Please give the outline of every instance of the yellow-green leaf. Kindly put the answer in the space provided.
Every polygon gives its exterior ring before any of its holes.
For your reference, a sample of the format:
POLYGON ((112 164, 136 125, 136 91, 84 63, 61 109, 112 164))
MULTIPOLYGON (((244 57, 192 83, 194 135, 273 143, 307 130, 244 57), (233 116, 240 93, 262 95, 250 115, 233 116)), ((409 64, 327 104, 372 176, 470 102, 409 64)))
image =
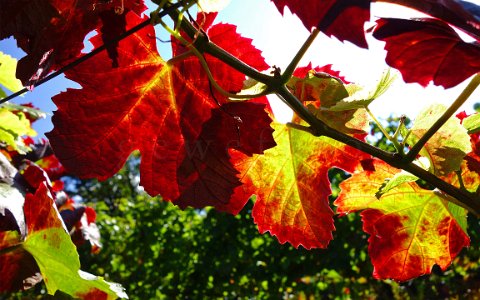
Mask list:
MULTIPOLYGON (((438 176, 446 175, 451 172, 459 170, 463 159, 467 153, 472 150, 469 136, 466 129, 461 125, 458 118, 452 117, 434 134, 424 146, 420 152, 421 155, 428 158, 431 164, 430 171, 438 176)), ((412 147, 427 131, 443 114, 447 109, 444 105, 434 104, 421 111, 415 120, 406 142, 412 147)))
POLYGON ((16 151, 23 152, 27 149, 22 140, 21 141, 21 136, 26 135, 31 136, 35 136, 36 132, 31 128, 30 121, 28 120, 23 112, 14 113, 7 108, 1 107, 0 110, 0 141, 11 147, 16 151))
POLYGON ((257 195, 256 201, 252 213, 261 233, 268 231, 277 237, 280 243, 288 242, 297 247, 301 245, 306 248, 325 248, 332 238, 333 224, 333 213, 329 206, 330 184, 328 178, 328 170, 333 167, 338 167, 350 172, 358 166, 360 160, 368 155, 327 137, 316 137, 306 132, 291 128, 284 124, 274 124, 274 136, 277 146, 265 151, 263 155, 256 155, 249 157, 238 152, 232 153, 232 159, 235 163, 235 168, 241 172, 240 177, 243 185, 237 189, 236 197, 248 197, 253 194, 257 195))
POLYGON ((0 84, 9 90, 15 92, 22 89, 23 87, 20 81, 15 77, 15 73, 17 64, 17 60, 9 55, 5 54, 0 51, 0 84))
POLYGON ((366 233, 370 234, 369 243, 369 252, 374 268, 374 277, 381 279, 386 279, 390 278, 399 281, 405 281, 431 272, 432 267, 436 264, 445 270, 462 248, 469 245, 469 238, 465 231, 466 210, 446 201, 442 195, 435 191, 423 189, 414 182, 403 183, 399 185, 382 195, 379 200, 375 196, 375 189, 387 178, 391 178, 400 171, 379 160, 373 160, 373 168, 362 172, 356 172, 353 176, 341 183, 341 192, 335 203, 338 207, 338 212, 348 212, 365 209, 362 213, 363 228, 366 233))

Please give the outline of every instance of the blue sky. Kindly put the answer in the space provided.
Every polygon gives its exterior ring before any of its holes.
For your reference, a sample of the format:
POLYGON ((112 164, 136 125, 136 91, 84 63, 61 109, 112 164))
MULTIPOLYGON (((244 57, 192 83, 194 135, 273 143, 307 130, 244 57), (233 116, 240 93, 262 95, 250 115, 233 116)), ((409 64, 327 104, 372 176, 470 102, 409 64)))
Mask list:
MULTIPOLYGON (((262 50, 268 64, 279 66, 284 69, 309 34, 298 19, 287 10, 283 18, 269 0, 245 0, 239 1, 234 0, 217 16, 217 21, 235 24, 242 35, 252 38, 255 46, 262 50)), ((334 68, 340 71, 347 79, 356 83, 373 86, 387 66, 384 61, 385 55, 382 42, 378 42, 372 38, 368 38, 370 50, 361 49, 349 43, 342 43, 335 39, 320 35, 300 64, 305 65, 310 61, 315 65, 333 64, 334 68)), ((462 83, 457 87, 447 90, 440 87, 431 86, 426 89, 422 88, 417 84, 406 84, 399 78, 388 92, 374 103, 370 109, 380 118, 386 118, 391 114, 399 115, 405 114, 413 118, 422 107, 434 102, 441 102, 447 105, 452 102, 465 86, 467 82, 462 83)), ((71 82, 60 76, 36 88, 22 97, 17 98, 14 102, 21 103, 31 102, 42 110, 51 113, 55 108, 51 100, 53 96, 68 87, 79 87, 75 83, 71 82)), ((407 9, 383 4, 374 4, 371 12, 374 17, 383 16, 410 17, 419 15, 407 9)), ((0 50, 17 58, 21 58, 24 54, 18 49, 13 39, 0 41, 0 50)), ((35 129, 41 134, 52 129, 50 118, 36 122, 35 129)), ((473 103, 480 102, 480 91, 476 91, 464 108, 471 112, 473 103)), ((165 59, 170 53, 168 44, 159 44, 159 50, 165 59)), ((163 28, 157 25, 157 36, 168 39, 163 28)), ((277 112, 281 111, 283 115, 288 115, 288 110, 281 108, 277 108, 277 112)))

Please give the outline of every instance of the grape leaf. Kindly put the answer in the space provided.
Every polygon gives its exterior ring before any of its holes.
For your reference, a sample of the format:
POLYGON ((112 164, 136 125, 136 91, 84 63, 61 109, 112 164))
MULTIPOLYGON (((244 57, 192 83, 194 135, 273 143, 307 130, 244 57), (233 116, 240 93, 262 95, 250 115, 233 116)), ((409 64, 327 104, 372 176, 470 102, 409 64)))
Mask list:
POLYGON ((80 261, 75 246, 66 230, 57 210, 47 185, 44 182, 38 189, 35 194, 28 194, 25 198, 24 210, 28 233, 25 241, 23 242, 22 247, 34 257, 44 278, 48 293, 53 295, 58 290, 78 298, 87 298, 87 295, 95 294, 100 299, 115 299, 118 297, 127 298, 121 287, 116 284, 108 283, 97 277, 87 279, 79 272, 80 266, 80 261), (46 253, 55 253, 55 255, 46 255, 46 253))
POLYGON ((333 167, 338 167, 350 172, 354 170, 362 157, 366 157, 365 154, 326 137, 317 137, 305 132, 291 128, 284 124, 274 124, 274 135, 277 146, 268 150, 262 155, 256 155, 249 157, 239 152, 232 151, 232 159, 235 163, 236 169, 240 171, 240 178, 244 185, 236 189, 235 197, 248 198, 253 194, 257 195, 252 214, 261 234, 268 231, 277 237, 280 243, 288 242, 295 247, 301 245, 307 249, 314 248, 325 248, 332 238, 333 224, 333 213, 329 206, 328 198, 331 193, 328 177, 328 170, 333 167))
POLYGON ((0 231, 0 252, 3 252, 0 256, 0 274, 2 274, 2 279, 0 282, 0 292, 7 292, 30 288, 42 280, 38 267, 33 257, 21 247, 19 247, 21 240, 19 233, 13 230, 14 231, 0 231))
POLYGON ((338 104, 343 99, 348 97, 349 95, 343 80, 328 73, 319 73, 318 70, 323 69, 318 67, 309 69, 305 68, 299 68, 294 72, 294 76, 288 81, 287 86, 300 101, 310 103, 306 106, 316 117, 335 129, 348 134, 363 134, 368 129, 369 119, 366 110, 361 108, 357 108, 343 111, 332 111, 330 109, 338 104))
POLYGON ((376 199, 375 192, 386 178, 391 178, 400 171, 379 160, 374 160, 374 170, 358 172, 340 184, 341 191, 338 198, 334 203, 338 208, 337 212, 344 213, 365 209, 362 213, 363 229, 366 233, 370 234, 368 251, 374 266, 374 277, 381 279, 390 278, 399 281, 405 281, 425 274, 429 274, 434 264, 438 264, 442 270, 446 269, 462 248, 469 245, 469 238, 461 224, 465 224, 466 216, 466 210, 448 202, 437 192, 420 188, 415 182, 404 183, 382 195, 380 199, 376 199))
POLYGON ((468 134, 471 134, 480 132, 480 114, 476 113, 464 119, 462 123, 465 128, 468 132, 468 134))
POLYGON ((387 52, 386 63, 402 72, 403 80, 408 83, 415 82, 425 86, 432 80, 434 84, 449 88, 455 86, 480 70, 480 46, 475 43, 464 42, 452 28, 443 22, 432 19, 408 20, 389 18, 377 20, 373 36, 378 39, 386 42, 385 48, 387 52))
MULTIPOLYGON (((22 89, 21 83, 15 76, 15 71, 17 64, 16 59, 0 51, 0 85, 2 85, 10 91, 15 92, 22 89)), ((0 99, 6 96, 4 92, 0 88, 0 99)))
MULTIPOLYGON (((67 77, 81 84, 82 90, 69 89, 53 99, 58 108, 53 117, 54 130, 47 135, 58 158, 67 171, 82 177, 108 178, 118 171, 133 150, 139 149, 142 159, 140 167, 141 184, 150 195, 161 194, 165 200, 178 201, 182 207, 188 205, 197 207, 206 203, 227 210, 229 197, 239 182, 234 169, 228 165, 227 148, 241 144, 244 150, 248 143, 255 143, 255 138, 247 140, 240 137, 251 132, 257 132, 262 125, 266 131, 271 130, 266 121, 268 117, 266 112, 254 105, 248 105, 243 112, 229 111, 228 107, 223 106, 227 99, 216 91, 212 93, 207 76, 196 57, 189 57, 169 65, 157 54, 154 26, 147 26, 119 43, 119 53, 135 53, 136 55, 119 55, 119 68, 112 68, 105 53, 101 54, 66 73, 67 77), (223 133, 213 139, 203 128, 212 116, 212 109, 220 109, 218 112, 231 120, 223 133), (103 89, 98 89, 98 82, 104 82, 103 89)), ((268 68, 258 50, 251 45, 251 40, 240 36, 233 25, 219 24, 209 28, 201 21, 211 41, 233 54, 237 54, 241 60, 261 70, 268 68)), ((205 59, 218 83, 226 90, 234 92, 241 90, 246 76, 205 53, 205 59)), ((138 24, 138 17, 134 14, 127 14, 127 24, 138 24)), ((174 45, 174 56, 187 52, 179 45, 174 45)), ((97 37, 91 41, 97 46, 101 43, 97 37)), ((257 153, 265 150, 251 145, 257 153)), ((262 146, 267 147, 274 145, 273 141, 262 146)))
POLYGON ((475 8, 477 8, 477 12, 479 7, 470 2, 454 0, 444 0, 440 1, 436 0, 425 0, 421 1, 415 0, 393 0, 385 2, 390 2, 396 4, 406 6, 417 10, 449 23, 480 40, 480 20, 475 15, 475 8))
POLYGON ((300 18, 306 28, 310 31, 314 26, 329 36, 334 36, 341 41, 349 41, 361 47, 368 48, 364 33, 364 23, 370 19, 370 4, 371 0, 325 0, 321 1, 315 0, 306 0, 302 1, 288 0, 272 0, 279 11, 283 14, 285 7, 287 7, 300 18))
MULTIPOLYGON (((465 129, 460 123, 459 118, 450 118, 429 140, 424 146, 420 152, 421 155, 427 157, 431 163, 431 172, 438 176, 445 175, 453 171, 459 170, 463 159, 472 149, 471 147, 470 138, 465 129)), ((421 111, 415 120, 407 140, 407 144, 414 145, 424 134, 438 119, 448 109, 444 106, 439 104, 434 104, 421 111)))
POLYGON ((339 101, 333 106, 328 109, 335 111, 342 111, 355 109, 366 108, 376 99, 385 93, 394 81, 396 77, 395 75, 391 75, 390 69, 383 73, 381 78, 379 79, 375 88, 370 90, 365 89, 355 84, 344 86, 348 92, 349 96, 339 101))
MULTIPOLYGON (((25 0, 17 1, 2 0, 0 3, 3 11, 1 16, 0 39, 12 36, 17 40, 17 44, 28 54, 19 61, 16 74, 25 86, 30 86, 43 77, 51 70, 56 70, 68 64, 79 56, 84 46, 83 41, 85 36, 103 23, 102 32, 106 40, 124 31, 122 19, 125 19, 125 12, 132 10, 139 14, 144 11, 145 7, 142 0, 126 0, 102 1, 90 0, 86 1, 68 0, 39 0, 29 1, 25 0)), ((109 52, 114 58, 115 45, 111 45, 109 52)))
POLYGON ((36 133, 31 127, 30 121, 28 120, 23 112, 15 113, 4 107, 0 107, 0 120, 2 120, 0 127, 0 142, 4 143, 12 148, 12 149, 21 153, 24 153, 30 149, 26 146, 21 138, 22 135, 35 136, 36 133))

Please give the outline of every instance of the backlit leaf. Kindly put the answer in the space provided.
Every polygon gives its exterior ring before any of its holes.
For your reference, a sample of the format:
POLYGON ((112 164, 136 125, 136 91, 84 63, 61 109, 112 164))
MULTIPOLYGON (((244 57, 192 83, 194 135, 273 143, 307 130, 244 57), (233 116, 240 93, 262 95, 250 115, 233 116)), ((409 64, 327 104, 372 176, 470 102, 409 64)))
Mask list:
POLYGON ((405 281, 429 273, 435 263, 444 271, 462 248, 469 245, 469 238, 459 222, 464 222, 466 217, 466 210, 450 203, 434 191, 422 189, 414 182, 404 183, 384 194, 378 200, 375 196, 375 189, 387 178, 391 178, 400 171, 379 160, 374 160, 374 170, 357 172, 351 177, 340 184, 342 190, 335 202, 339 212, 349 212, 365 209, 361 214, 364 225, 363 230, 370 234, 368 251, 374 266, 374 277, 381 279, 386 279, 390 278, 399 281, 405 281))
POLYGON ((256 155, 248 157, 238 152, 233 153, 233 159, 236 169, 240 171, 240 176, 243 186, 237 188, 235 196, 247 198, 254 193, 257 197, 252 213, 255 221, 261 233, 268 231, 277 237, 280 243, 288 242, 297 247, 301 245, 306 248, 325 248, 332 238, 333 224, 333 213, 329 206, 328 197, 331 193, 328 177, 328 170, 333 167, 338 167, 350 172, 356 168, 360 159, 367 156, 358 151, 326 137, 315 137, 308 133, 295 129, 290 128, 284 124, 274 124, 274 135, 277 146, 268 150, 262 155, 256 155))
POLYGON ((373 36, 378 39, 386 42, 385 48, 387 52, 386 63, 402 72, 403 80, 408 83, 415 82, 426 87, 432 80, 434 84, 449 88, 455 86, 480 70, 480 46, 475 43, 464 42, 453 29, 443 22, 432 19, 410 20, 387 18, 378 20, 373 36))
POLYGON ((480 132, 480 114, 476 113, 464 119, 462 123, 465 128, 468 132, 468 134, 471 134, 480 132))
MULTIPOLYGON (((15 92, 22 89, 22 85, 20 81, 15 77, 15 73, 17 62, 14 58, 0 51, 0 84, 12 92, 15 92)), ((0 98, 2 97, 0 94, 0 98)))
POLYGON ((308 103, 307 107, 316 117, 335 129, 348 134, 361 134, 368 130, 369 120, 368 116, 365 110, 356 108, 343 111, 332 111, 331 108, 336 106, 341 100, 347 98, 349 94, 343 80, 328 73, 318 72, 318 68, 299 68, 294 72, 294 76, 288 81, 287 86, 299 100, 308 103))
POLYGON ((395 75, 391 75, 391 70, 389 69, 383 73, 375 88, 371 89, 365 89, 356 85, 347 85, 345 88, 347 89, 349 96, 337 102, 334 106, 330 107, 330 110, 335 111, 341 111, 364 108, 368 107, 372 102, 385 93, 397 77, 395 75))
POLYGON ((2 274, 2 280, 0 280, 0 292, 7 292, 30 288, 40 281, 42 280, 38 267, 33 257, 25 250, 19 246, 22 240, 19 233, 14 230, 10 231, 0 231, 0 250, 3 254, 0 257, 0 274, 2 274))
MULTIPOLYGON (((85 1, 69 0, 21 0, 17 1, 1 0, 0 5, 3 9, 0 13, 0 39, 12 36, 17 40, 17 44, 28 54, 19 61, 16 74, 25 86, 30 86, 43 77, 51 70, 55 70, 70 63, 82 53, 84 39, 87 34, 98 27, 102 26, 102 33, 106 41, 124 30, 126 12, 132 10, 140 14, 145 8, 142 0, 121 0, 105 1, 89 0, 85 1)), ((116 50, 114 45, 108 49, 113 60, 116 50)))
POLYGON ((23 112, 15 113, 4 107, 0 107, 0 141, 10 147, 14 150, 24 153, 29 150, 21 139, 23 135, 35 136, 36 132, 31 128, 30 121, 28 120, 23 112))
POLYGON ((460 29, 473 36, 480 38, 480 20, 475 15, 475 8, 480 8, 471 2, 454 0, 444 0, 440 1, 436 0, 424 0, 420 1, 416 0, 389 0, 388 2, 405 6, 412 8, 442 20, 460 29))
POLYGON ((44 278, 48 293, 53 295, 58 290, 78 298, 89 299, 88 295, 96 295, 96 299, 107 299, 128 298, 122 290, 117 288, 118 285, 109 283, 92 275, 87 279, 80 272, 80 261, 75 246, 65 228, 46 184, 42 184, 35 194, 27 194, 24 207, 25 217, 28 232, 27 237, 22 247, 34 257, 44 278), (54 255, 45 255, 49 253, 54 255))
MULTIPOLYGON (((441 176, 460 169, 460 166, 465 155, 472 150, 470 142, 470 138, 465 129, 460 123, 459 119, 453 117, 448 120, 429 140, 425 145, 420 152, 421 155, 428 158, 431 163, 431 172, 437 175, 441 176)), ((444 105, 434 104, 420 112, 416 118, 410 131, 410 135, 407 139, 407 143, 413 146, 438 119, 447 109, 444 105)))
POLYGON ((278 9, 282 14, 286 6, 300 18, 306 28, 310 31, 314 26, 329 36, 334 36, 341 41, 348 41, 353 43, 360 47, 367 48, 367 44, 364 34, 364 23, 370 19, 370 0, 324 0, 320 1, 316 0, 306 0, 302 1, 288 0, 272 0, 278 9))
MULTIPOLYGON (((229 200, 234 188, 240 184, 235 171, 228 161, 228 149, 241 145, 240 150, 246 153, 261 153, 264 149, 273 146, 269 117, 262 106, 253 104, 244 106, 241 111, 232 110, 235 106, 225 104, 227 99, 215 91, 213 96, 209 81, 196 57, 188 57, 169 66, 157 53, 154 27, 150 26, 137 32, 119 43, 119 63, 118 68, 112 68, 104 52, 66 73, 67 77, 81 84, 82 89, 70 89, 53 99, 58 108, 53 117, 55 128, 48 136, 58 158, 67 171, 82 177, 108 178, 119 170, 131 152, 137 149, 141 152, 140 183, 150 195, 161 194, 164 199, 175 202, 182 206, 201 207, 209 204, 230 212, 229 200), (266 142, 260 147, 255 146, 255 138, 246 138, 245 134, 258 133, 263 131, 270 133, 270 142, 266 142), (220 132, 206 130, 207 122, 212 119, 213 110, 224 126, 220 132), (98 90, 98 82, 104 82, 103 88, 98 90), (134 57, 125 53, 135 53, 134 57)), ((251 45, 251 40, 240 36, 233 25, 221 24, 203 28, 208 34, 210 40, 260 70, 268 68, 258 50, 251 45)), ((244 75, 209 55, 204 56, 218 84, 226 90, 236 92, 241 90, 245 79, 244 75)), ((133 25, 139 23, 138 16, 129 13, 126 20, 133 25)), ((174 55, 185 53, 186 49, 174 43, 174 55)), ((91 41, 97 46, 101 43, 98 37, 91 41)))

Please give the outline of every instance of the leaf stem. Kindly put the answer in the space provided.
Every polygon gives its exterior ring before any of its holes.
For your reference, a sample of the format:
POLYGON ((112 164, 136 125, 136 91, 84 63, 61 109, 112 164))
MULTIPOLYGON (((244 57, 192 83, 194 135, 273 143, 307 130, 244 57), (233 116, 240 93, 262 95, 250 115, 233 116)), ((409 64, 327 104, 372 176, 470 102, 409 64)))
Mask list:
POLYGON ((307 39, 287 67, 282 75, 281 75, 284 83, 286 83, 292 76, 294 71, 302 58, 314 41, 315 39, 318 35, 320 31, 319 30, 315 28, 311 33, 307 39))
POLYGON ((461 107, 474 91, 480 84, 480 73, 477 73, 472 79, 465 89, 462 92, 447 110, 428 130, 420 139, 411 149, 405 157, 405 161, 410 162, 414 160, 423 147, 428 141, 445 123, 448 119, 454 115, 457 110, 461 107))
POLYGON ((401 155, 403 155, 403 148, 401 144, 399 143, 397 139, 398 135, 398 129, 397 131, 394 136, 394 137, 391 136, 383 126, 381 123, 375 116, 368 107, 369 106, 365 106, 365 109, 370 116, 383 134, 394 146, 397 152, 401 155))

